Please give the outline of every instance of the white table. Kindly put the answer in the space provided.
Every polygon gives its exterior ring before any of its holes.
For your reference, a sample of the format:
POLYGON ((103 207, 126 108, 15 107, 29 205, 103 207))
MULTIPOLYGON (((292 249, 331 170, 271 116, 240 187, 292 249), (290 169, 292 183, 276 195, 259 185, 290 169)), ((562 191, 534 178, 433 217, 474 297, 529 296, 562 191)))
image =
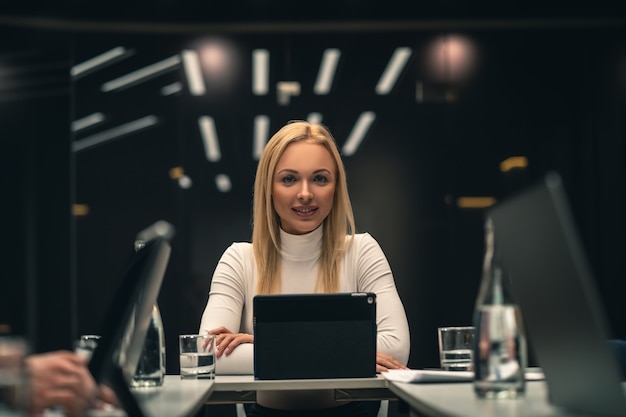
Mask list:
POLYGON ((388 381, 388 388, 402 400, 408 404, 411 411, 411 416, 438 417, 510 417, 573 417, 574 415, 550 404, 547 400, 547 390, 545 381, 527 381, 525 396, 517 399, 481 399, 476 396, 471 382, 441 383, 408 383, 388 381))
POLYGON ((215 381, 206 379, 188 380, 190 379, 181 380, 180 375, 167 375, 161 387, 137 388, 133 388, 132 391, 140 406, 146 415, 152 417, 185 417, 194 415, 203 405, 210 396, 215 386, 215 381))

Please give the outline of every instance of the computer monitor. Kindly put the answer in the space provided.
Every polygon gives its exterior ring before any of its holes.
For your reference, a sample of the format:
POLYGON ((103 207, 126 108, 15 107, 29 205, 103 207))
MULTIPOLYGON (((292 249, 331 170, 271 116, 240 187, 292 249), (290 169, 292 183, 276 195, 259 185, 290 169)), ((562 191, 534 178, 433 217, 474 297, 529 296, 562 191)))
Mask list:
POLYGON ((626 416, 626 403, 618 363, 609 342, 610 332, 608 321, 589 261, 577 228, 561 176, 556 172, 549 172, 542 181, 490 209, 488 214, 494 220, 495 238, 498 243, 503 262, 508 271, 538 363, 543 368, 549 392, 549 401, 563 408, 588 415, 626 416))

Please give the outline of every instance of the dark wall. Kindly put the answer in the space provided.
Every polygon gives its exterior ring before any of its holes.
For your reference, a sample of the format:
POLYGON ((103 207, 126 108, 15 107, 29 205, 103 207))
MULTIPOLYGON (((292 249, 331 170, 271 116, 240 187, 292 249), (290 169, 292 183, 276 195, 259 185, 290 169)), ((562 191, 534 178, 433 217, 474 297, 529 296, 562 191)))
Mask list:
POLYGON ((72 332, 75 328, 77 316, 75 278, 72 252, 73 230, 71 215, 73 158, 70 153, 70 136, 71 90, 69 72, 71 58, 68 37, 56 32, 0 28, 0 131, 2 182, 2 222, 3 226, 0 321, 8 332, 27 336, 33 351, 44 351, 61 348, 71 348, 72 332))

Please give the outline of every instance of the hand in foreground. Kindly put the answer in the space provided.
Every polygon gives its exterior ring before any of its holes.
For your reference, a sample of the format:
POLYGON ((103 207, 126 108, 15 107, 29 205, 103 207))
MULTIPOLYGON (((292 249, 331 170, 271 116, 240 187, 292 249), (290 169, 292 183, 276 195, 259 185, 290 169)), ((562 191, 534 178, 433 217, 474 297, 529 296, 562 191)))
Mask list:
POLYGON ((112 407, 120 407, 119 402, 113 390, 107 385, 102 384, 99 386, 99 390, 96 403, 94 408, 99 409, 104 409, 112 407))
POLYGON ((208 333, 216 335, 216 356, 220 358, 223 354, 228 355, 238 346, 245 343, 254 343, 254 335, 243 333, 233 333, 222 325, 221 327, 208 331, 208 333))
POLYGON ((376 352, 376 372, 378 373, 387 371, 391 369, 409 369, 405 365, 396 359, 392 356, 381 352, 376 352))
POLYGON ((31 355, 27 360, 27 366, 29 374, 31 395, 31 412, 35 415, 41 414, 45 409, 59 406, 63 407, 66 417, 73 417, 84 416, 86 411, 93 403, 98 393, 95 383, 87 367, 84 359, 69 351, 57 351, 48 353, 31 355))

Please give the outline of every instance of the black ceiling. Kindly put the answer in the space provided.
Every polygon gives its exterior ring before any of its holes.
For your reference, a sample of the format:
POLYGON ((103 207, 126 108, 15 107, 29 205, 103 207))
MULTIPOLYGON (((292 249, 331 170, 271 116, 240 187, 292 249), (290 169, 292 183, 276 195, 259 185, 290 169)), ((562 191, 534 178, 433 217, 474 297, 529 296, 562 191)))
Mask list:
POLYGON ((320 0, 313 2, 265 0, 203 0, 109 0, 101 3, 86 0, 69 0, 58 2, 42 0, 24 0, 10 6, 0 6, 0 17, 5 23, 14 17, 16 21, 24 18, 119 22, 172 23, 286 22, 329 21, 382 21, 449 19, 501 19, 612 18, 624 16, 622 0, 599 0, 583 2, 579 0, 431 0, 427 2, 412 0, 320 0))

